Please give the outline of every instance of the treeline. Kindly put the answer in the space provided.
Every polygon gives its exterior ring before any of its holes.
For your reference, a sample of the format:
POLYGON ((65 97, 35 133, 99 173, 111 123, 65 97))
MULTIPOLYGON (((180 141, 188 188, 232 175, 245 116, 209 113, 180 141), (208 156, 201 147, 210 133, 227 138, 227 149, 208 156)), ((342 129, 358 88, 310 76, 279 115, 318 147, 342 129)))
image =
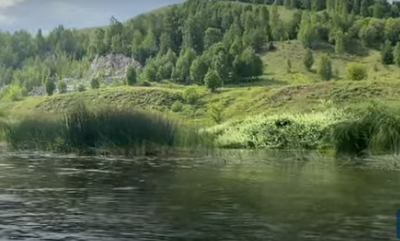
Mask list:
POLYGON ((7 32, 0 32, 0 86, 8 85, 12 82, 21 86, 25 92, 29 92, 34 86, 40 86, 50 79, 67 75, 71 77, 80 78, 86 70, 87 64, 87 52, 90 42, 88 35, 74 30, 66 29, 60 25, 52 31, 45 37, 40 29, 34 37, 25 30, 18 31, 12 34, 7 32))
POLYGON ((325 10, 330 11, 345 12, 351 14, 360 15, 364 17, 387 18, 391 17, 395 18, 400 16, 400 2, 396 1, 390 2, 386 0, 225 0, 228 1, 238 1, 248 3, 263 4, 267 4, 271 5, 275 3, 278 5, 284 6, 289 9, 298 9, 314 11, 318 11, 325 10))
POLYGON ((111 25, 105 29, 96 29, 89 53, 98 54, 103 54, 111 52, 131 55, 145 66, 141 75, 142 80, 157 81, 165 79, 172 79, 179 83, 189 84, 194 83, 200 84, 205 83, 206 75, 213 76, 218 75, 218 84, 242 81, 247 81, 262 75, 263 71, 262 61, 257 54, 262 51, 272 39, 273 31, 270 27, 270 21, 280 22, 276 7, 270 14, 270 10, 265 6, 247 5, 214 1, 210 2, 206 1, 191 0, 181 5, 172 6, 160 12, 140 16, 124 24, 112 17, 111 25), (270 18, 271 13, 276 18, 270 18))

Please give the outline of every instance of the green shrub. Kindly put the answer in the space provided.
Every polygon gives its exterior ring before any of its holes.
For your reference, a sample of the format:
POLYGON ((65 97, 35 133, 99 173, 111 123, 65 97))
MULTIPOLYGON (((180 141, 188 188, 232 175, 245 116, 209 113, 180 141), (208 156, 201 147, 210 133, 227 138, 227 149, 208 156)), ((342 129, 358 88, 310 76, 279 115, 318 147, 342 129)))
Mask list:
POLYGON ((58 88, 59 93, 62 94, 67 92, 67 85, 65 81, 59 81, 58 84, 57 88, 58 88))
POLYGON ((100 87, 100 82, 98 78, 93 78, 91 81, 91 85, 92 89, 99 89, 100 87))
POLYGON ((364 65, 356 63, 351 63, 347 65, 347 79, 352 80, 363 80, 367 78, 368 76, 366 67, 364 65))
POLYGON ((172 104, 171 109, 173 112, 181 112, 183 109, 183 105, 180 101, 176 101, 172 104))
POLYGON ((307 49, 306 53, 303 60, 303 63, 305 67, 308 71, 310 71, 314 63, 314 59, 312 51, 309 49, 307 49))
POLYGON ((323 55, 321 58, 318 68, 318 73, 321 77, 324 80, 328 80, 332 79, 333 75, 332 70, 332 64, 330 58, 329 59, 328 55, 323 55))
POLYGON ((46 92, 48 96, 52 96, 56 88, 54 81, 55 80, 53 80, 49 78, 49 79, 46 80, 45 86, 46 88, 46 92))
POLYGON ((192 87, 188 88, 187 88, 183 91, 182 96, 183 100, 187 103, 193 105, 197 102, 199 98, 199 94, 198 94, 196 89, 192 87))
POLYGON ((86 91, 86 87, 82 84, 79 84, 77 88, 78 92, 85 92, 86 91))
POLYGON ((218 73, 214 70, 210 69, 206 75, 204 81, 207 88, 213 92, 218 88, 219 88, 222 86, 222 82, 221 78, 218 73))
POLYGON ((131 85, 130 86, 134 85, 137 81, 137 74, 136 70, 134 66, 127 66, 126 75, 126 81, 127 85, 131 85))
POLYGON ((224 148, 272 148, 307 149, 316 149, 324 147, 329 144, 327 140, 329 136, 332 124, 340 121, 345 117, 345 113, 341 110, 332 107, 323 112, 317 112, 303 115, 297 114, 261 115, 248 117, 242 120, 227 122, 217 126, 205 130, 215 136, 217 145, 224 148))

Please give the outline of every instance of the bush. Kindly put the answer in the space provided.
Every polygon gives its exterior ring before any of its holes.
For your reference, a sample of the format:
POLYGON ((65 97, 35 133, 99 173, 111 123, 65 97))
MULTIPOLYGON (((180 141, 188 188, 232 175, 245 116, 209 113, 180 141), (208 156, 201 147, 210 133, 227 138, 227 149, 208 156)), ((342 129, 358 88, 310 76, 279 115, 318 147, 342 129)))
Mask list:
POLYGON ((262 148, 315 149, 322 148, 329 144, 327 140, 329 136, 332 124, 337 123, 345 118, 345 114, 342 110, 331 107, 322 112, 316 112, 302 115, 296 114, 263 115, 251 116, 241 120, 227 122, 217 126, 207 129, 207 132, 215 136, 217 145, 224 148, 262 148))
POLYGON ((52 96, 56 88, 55 84, 53 80, 49 78, 50 79, 47 79, 45 84, 46 90, 46 92, 48 96, 52 96))
POLYGON ((303 62, 304 65, 307 70, 310 71, 314 63, 314 59, 312 51, 309 49, 307 49, 306 54, 304 57, 303 62))
POLYGON ((214 70, 210 69, 206 75, 204 80, 206 87, 212 91, 213 92, 215 92, 216 89, 222 86, 222 81, 218 73, 214 70))
POLYGON ((176 101, 172 104, 171 109, 173 112, 181 112, 183 109, 183 105, 180 101, 176 101))
POLYGON ((99 89, 100 87, 100 82, 98 78, 93 78, 91 81, 91 85, 92 89, 99 89))
POLYGON ((127 66, 126 75, 126 81, 127 85, 131 85, 130 86, 134 85, 137 81, 137 75, 136 70, 134 66, 127 66))
POLYGON ((145 80, 141 83, 142 86, 147 87, 151 87, 152 85, 149 81, 145 80))
POLYGON ((85 92, 86 91, 86 87, 82 84, 80 84, 80 86, 79 84, 77 88, 78 92, 85 92))
POLYGON ((327 55, 323 55, 321 58, 318 69, 318 74, 320 75, 323 80, 328 80, 332 79, 333 75, 332 70, 332 64, 330 59, 327 55))
POLYGON ((58 84, 57 89, 58 87, 58 91, 61 95, 62 94, 67 92, 67 85, 65 81, 59 81, 58 84))
POLYGON ((351 63, 347 65, 347 79, 352 80, 363 80, 367 78, 368 76, 366 67, 364 65, 355 63, 351 63))
POLYGON ((190 88, 186 88, 183 92, 182 97, 185 102, 192 105, 196 104, 199 98, 199 96, 196 89, 191 87, 190 88))

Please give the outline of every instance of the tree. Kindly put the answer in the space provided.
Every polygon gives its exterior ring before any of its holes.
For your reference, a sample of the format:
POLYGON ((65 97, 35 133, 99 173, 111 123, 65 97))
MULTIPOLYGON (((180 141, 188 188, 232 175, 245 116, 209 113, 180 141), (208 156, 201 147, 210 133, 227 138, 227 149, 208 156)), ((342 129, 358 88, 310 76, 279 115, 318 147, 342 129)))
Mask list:
POLYGON ((190 68, 190 76, 192 81, 199 84, 203 84, 204 79, 209 67, 204 56, 198 56, 193 62, 190 68))
POLYGON ((367 70, 365 66, 361 64, 355 63, 351 63, 347 65, 347 78, 350 80, 362 80, 367 78, 368 74, 367 75, 367 70))
POLYGON ((308 48, 312 48, 313 42, 316 41, 318 36, 315 28, 313 23, 312 23, 310 15, 307 11, 302 14, 302 19, 300 23, 299 31, 298 36, 298 40, 302 43, 304 47, 308 48))
POLYGON ((306 53, 303 60, 303 63, 305 67, 308 71, 310 71, 314 63, 314 59, 312 51, 309 49, 307 49, 306 53))
POLYGON ((335 52, 338 54, 343 54, 345 51, 345 44, 344 35, 342 31, 338 31, 336 34, 335 41, 335 52))
POLYGON ((368 2, 370 1, 366 0, 362 0, 361 4, 360 13, 363 17, 368 17, 369 15, 369 4, 368 2))
POLYGON ((92 89, 99 89, 100 87, 100 82, 98 78, 93 78, 91 81, 91 85, 92 89))
POLYGON ((394 62, 393 50, 392 49, 391 42, 388 40, 387 39, 382 49, 381 54, 382 62, 387 65, 393 64, 394 62))
POLYGON ((321 58, 318 69, 318 73, 324 81, 325 80, 329 80, 333 77, 332 68, 332 64, 330 59, 327 55, 323 55, 321 58))
POLYGON ((396 65, 400 67, 400 43, 399 41, 396 45, 393 53, 394 57, 394 61, 396 65))
POLYGON ((216 89, 222 86, 222 81, 220 77, 216 71, 211 69, 210 69, 206 75, 204 81, 206 86, 211 92, 215 92, 216 89))
POLYGON ((187 49, 182 49, 182 50, 178 59, 174 70, 172 74, 172 78, 177 81, 181 83, 189 84, 191 80, 190 77, 190 68, 192 64, 192 63, 196 57, 196 52, 191 48, 185 48, 187 49))
POLYGON ((216 28, 207 28, 206 32, 205 30, 204 43, 204 49, 207 49, 214 44, 219 42, 221 41, 223 36, 221 30, 216 28))
POLYGON ((56 87, 54 82, 55 81, 50 78, 48 78, 45 83, 46 85, 45 84, 46 90, 46 92, 48 96, 52 96, 56 88, 56 87))
POLYGON ((222 81, 226 81, 228 79, 230 70, 230 66, 228 60, 228 56, 225 49, 220 49, 217 53, 217 54, 213 56, 212 61, 211 68, 215 70, 218 74, 222 80, 222 81))
POLYGON ((126 81, 127 85, 131 85, 130 86, 134 85, 137 81, 137 75, 135 67, 130 65, 131 66, 127 66, 126 75, 126 81))
POLYGON ((263 74, 264 66, 261 59, 250 46, 243 51, 241 55, 236 57, 234 61, 234 65, 236 73, 237 76, 243 78, 252 78, 260 76, 263 74))

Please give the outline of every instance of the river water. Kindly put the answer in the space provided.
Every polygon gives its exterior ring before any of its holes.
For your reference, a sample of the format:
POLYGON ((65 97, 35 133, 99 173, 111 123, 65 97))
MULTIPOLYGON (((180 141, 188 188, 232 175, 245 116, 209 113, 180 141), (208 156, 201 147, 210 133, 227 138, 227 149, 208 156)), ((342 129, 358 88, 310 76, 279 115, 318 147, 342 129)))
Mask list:
POLYGON ((317 161, 310 161, 306 158, 263 154, 251 155, 230 155, 217 157, 138 159, 64 157, 38 154, 9 154, 0 155, 0 240, 91 240, 95 241, 112 240, 208 240, 275 240, 283 241, 306 240, 396 240, 396 212, 400 207, 400 172, 342 166, 327 158, 319 157, 317 161))

